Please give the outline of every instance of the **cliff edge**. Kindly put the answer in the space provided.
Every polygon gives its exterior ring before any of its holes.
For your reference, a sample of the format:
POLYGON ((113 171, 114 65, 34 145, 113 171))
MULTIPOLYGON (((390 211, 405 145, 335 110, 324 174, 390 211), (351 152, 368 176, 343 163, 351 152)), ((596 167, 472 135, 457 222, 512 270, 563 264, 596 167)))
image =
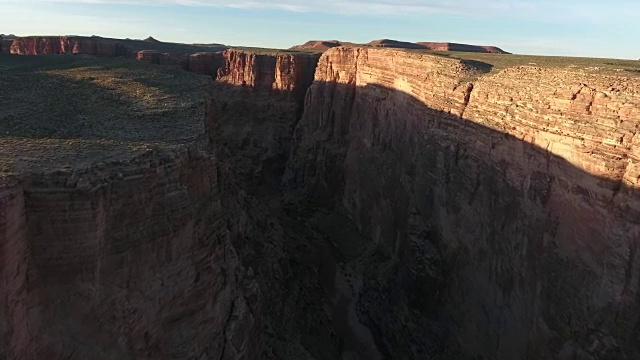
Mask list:
MULTIPOLYGON (((339 47, 328 50, 320 60, 314 82, 307 95, 304 114, 295 131, 294 146, 284 178, 285 193, 292 205, 319 207, 350 219, 369 241, 341 269, 353 279, 359 319, 373 331, 379 351, 392 358, 416 358, 424 354, 439 354, 448 358, 546 359, 555 358, 633 359, 638 355, 640 272, 637 237, 640 205, 637 130, 640 125, 640 80, 634 72, 605 72, 589 67, 516 65, 502 68, 488 64, 396 50, 339 47)), ((333 239, 347 256, 350 239, 333 239)))

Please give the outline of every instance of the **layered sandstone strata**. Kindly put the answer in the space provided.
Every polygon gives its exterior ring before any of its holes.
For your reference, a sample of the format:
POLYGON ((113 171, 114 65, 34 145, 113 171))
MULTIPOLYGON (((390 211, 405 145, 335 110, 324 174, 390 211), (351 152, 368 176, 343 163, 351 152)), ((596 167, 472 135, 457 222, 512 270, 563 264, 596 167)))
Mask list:
POLYGON ((140 51, 154 51, 162 54, 160 63, 167 64, 173 64, 176 57, 204 51, 220 51, 229 47, 219 44, 194 45, 162 42, 155 40, 151 41, 105 38, 97 36, 86 37, 78 36, 30 36, 28 37, 18 37, 12 42, 10 50, 11 54, 28 55, 73 54, 95 55, 102 57, 120 57, 125 56, 135 58, 140 51))
POLYGON ((244 175, 240 177, 249 181, 243 185, 251 188, 258 187, 267 192, 278 191, 285 163, 288 158, 293 131, 302 113, 304 96, 307 89, 312 83, 319 54, 285 53, 263 54, 237 50, 227 50, 220 54, 214 54, 208 61, 214 62, 214 66, 219 66, 215 73, 213 108, 222 125, 220 137, 229 148, 237 172, 244 175))
POLYGON ((294 205, 310 198, 314 204, 343 211, 369 239, 369 251, 362 251, 359 260, 343 265, 355 277, 359 317, 373 332, 381 352, 392 358, 419 358, 427 352, 458 358, 478 356, 501 359, 636 359, 640 321, 640 260, 638 252, 638 144, 636 137, 640 116, 640 81, 637 77, 604 74, 591 70, 521 66, 487 73, 459 60, 392 50, 334 48, 323 54, 306 99, 304 116, 296 129, 294 147, 283 182, 294 205))
POLYGON ((271 90, 292 92, 304 96, 304 93, 313 80, 313 74, 320 55, 303 53, 261 53, 231 49, 223 52, 224 66, 219 69, 216 80, 223 83, 234 85, 245 86, 261 90, 271 90))
POLYGON ((129 54, 129 50, 119 42, 109 39, 105 39, 97 37, 73 37, 63 36, 61 37, 28 37, 16 38, 12 43, 10 50, 11 54, 32 55, 59 54, 84 54, 108 57, 119 56, 125 56, 129 54))

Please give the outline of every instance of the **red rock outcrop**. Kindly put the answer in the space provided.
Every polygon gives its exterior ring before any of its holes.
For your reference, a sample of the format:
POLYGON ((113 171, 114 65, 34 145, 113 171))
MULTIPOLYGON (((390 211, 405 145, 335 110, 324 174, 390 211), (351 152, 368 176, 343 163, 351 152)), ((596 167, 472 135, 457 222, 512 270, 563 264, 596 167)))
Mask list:
POLYGON ((282 53, 266 54, 231 49, 223 52, 224 66, 219 69, 216 78, 217 82, 233 85, 244 86, 262 90, 277 90, 303 94, 313 80, 313 73, 320 55, 315 54, 282 53))
POLYGON ((30 37, 16 38, 13 42, 10 50, 11 54, 28 55, 65 54, 84 54, 108 57, 126 56, 130 53, 126 47, 117 41, 96 37, 70 37, 65 36, 61 37, 30 37))
POLYGON ((214 85, 214 106, 222 124, 222 136, 228 145, 237 172, 245 179, 251 179, 244 187, 248 188, 259 187, 268 192, 278 191, 285 162, 288 157, 293 130, 302 113, 305 94, 313 79, 319 54, 278 53, 262 54, 239 50, 227 50, 220 54, 216 54, 207 61, 214 61, 214 67, 218 67, 214 85))
POLYGON ((640 302, 640 255, 638 248, 640 197, 637 130, 640 125, 640 82, 637 78, 575 70, 520 66, 486 74, 459 60, 391 50, 340 48, 329 49, 320 60, 315 81, 307 95, 304 116, 297 126, 293 151, 283 180, 290 200, 313 199, 315 205, 346 214, 369 239, 369 247, 351 264, 345 265, 358 287, 356 296, 359 318, 379 335, 377 340, 392 358, 414 358, 443 351, 451 358, 477 357, 501 359, 634 359, 639 356, 640 302))

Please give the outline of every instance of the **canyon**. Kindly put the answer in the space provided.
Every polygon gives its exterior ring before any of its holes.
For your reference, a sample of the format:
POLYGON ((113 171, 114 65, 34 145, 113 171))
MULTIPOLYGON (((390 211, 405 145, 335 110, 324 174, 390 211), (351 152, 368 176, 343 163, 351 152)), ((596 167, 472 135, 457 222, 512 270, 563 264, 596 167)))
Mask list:
MULTIPOLYGON (((489 54, 496 63, 389 48, 333 47, 322 54, 232 49, 187 53, 170 62, 161 50, 139 49, 124 56, 141 60, 83 57, 0 54, 0 134, 2 138, 0 167, 0 359, 159 359, 634 359, 640 355, 639 164, 640 79, 632 61, 612 68, 544 63, 541 58, 513 65, 510 55, 489 54)), ((23 48, 59 54, 56 45, 27 45, 23 48)))

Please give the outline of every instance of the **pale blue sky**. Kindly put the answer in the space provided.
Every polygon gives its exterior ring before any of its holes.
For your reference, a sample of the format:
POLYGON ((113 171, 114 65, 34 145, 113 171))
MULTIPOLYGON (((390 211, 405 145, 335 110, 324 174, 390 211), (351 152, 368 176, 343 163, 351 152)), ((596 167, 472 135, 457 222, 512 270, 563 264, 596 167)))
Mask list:
POLYGON ((122 38, 144 38, 151 35, 162 41, 194 43, 220 43, 236 45, 285 48, 313 39, 336 39, 355 42, 366 42, 376 39, 387 38, 408 41, 446 41, 498 46, 515 53, 629 58, 640 59, 640 48, 637 37, 640 32, 640 0, 394 0, 284 0, 262 1, 206 0, 0 0, 0 33, 14 33, 18 35, 97 35, 122 38))

